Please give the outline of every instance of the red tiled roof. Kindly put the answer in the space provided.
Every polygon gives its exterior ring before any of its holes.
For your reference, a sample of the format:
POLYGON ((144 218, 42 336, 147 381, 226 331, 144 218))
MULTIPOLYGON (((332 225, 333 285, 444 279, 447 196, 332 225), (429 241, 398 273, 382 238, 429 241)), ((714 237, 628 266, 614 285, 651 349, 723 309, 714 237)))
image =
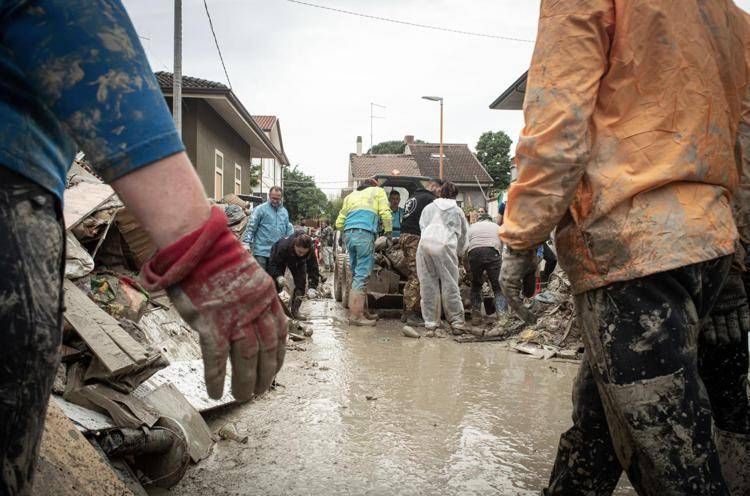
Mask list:
MULTIPOLYGON (((200 89, 209 90, 213 89, 220 90, 229 90, 229 88, 222 83, 199 78, 182 75, 182 87, 188 89, 200 89)), ((160 86, 163 89, 171 90, 173 86, 173 74, 169 72, 160 71, 155 73, 155 75, 160 86)))
POLYGON ((378 174, 385 174, 389 175, 394 174, 394 170, 398 171, 398 175, 409 176, 421 176, 420 171, 414 158, 408 155, 382 154, 373 154, 359 155, 352 153, 350 156, 350 168, 352 176, 356 179, 361 179, 371 177, 378 174))
MULTIPOLYGON (((492 184, 493 180, 470 150, 466 144, 444 144, 443 153, 444 179, 455 183, 474 183, 478 180, 482 184, 492 184)), ((421 176, 437 177, 439 173, 439 144, 428 143, 430 144, 411 144, 407 146, 417 164, 421 176)))
POLYGON ((266 132, 270 132, 277 120, 277 117, 272 115, 253 115, 252 117, 262 130, 266 132))

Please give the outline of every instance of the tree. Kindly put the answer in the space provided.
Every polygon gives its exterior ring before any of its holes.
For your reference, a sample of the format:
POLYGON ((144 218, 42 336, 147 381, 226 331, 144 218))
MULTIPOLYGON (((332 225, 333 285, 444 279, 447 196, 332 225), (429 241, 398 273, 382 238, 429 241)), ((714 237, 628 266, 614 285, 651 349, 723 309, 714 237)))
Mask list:
POLYGON ((334 198, 336 199, 329 200, 326 209, 325 213, 332 226, 335 223, 339 213, 343 205, 343 198, 334 198))
POLYGON ((503 131, 492 132, 488 131, 481 135, 476 146, 476 150, 477 158, 482 165, 492 178, 494 182, 493 189, 499 192, 507 189, 510 183, 510 169, 511 165, 510 156, 510 150, 512 143, 511 138, 503 131))
POLYGON ((260 181, 260 177, 262 172, 260 164, 254 165, 250 165, 248 180, 251 187, 254 187, 258 185, 260 181))
MULTIPOLYGON (((390 141, 385 141, 377 144, 373 146, 368 150, 367 154, 403 154, 405 149, 406 143, 401 140, 394 140, 390 141)), ((416 140, 415 143, 424 143, 424 141, 420 140, 416 140)))
POLYGON ((305 174, 299 169, 299 165, 295 165, 292 169, 286 169, 284 172, 284 205, 288 211, 291 219, 295 222, 305 218, 318 218, 324 213, 328 202, 326 196, 316 185, 313 177, 305 174))

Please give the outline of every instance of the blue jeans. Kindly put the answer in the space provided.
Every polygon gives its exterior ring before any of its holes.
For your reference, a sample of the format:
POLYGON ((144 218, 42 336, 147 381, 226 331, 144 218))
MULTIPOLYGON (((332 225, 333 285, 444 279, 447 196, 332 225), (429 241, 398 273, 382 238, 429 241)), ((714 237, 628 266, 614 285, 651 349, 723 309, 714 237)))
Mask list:
POLYGON ((361 229, 350 229, 345 232, 345 239, 352 272, 352 290, 364 291, 366 287, 368 279, 373 269, 374 263, 374 244, 375 238, 372 232, 361 229))

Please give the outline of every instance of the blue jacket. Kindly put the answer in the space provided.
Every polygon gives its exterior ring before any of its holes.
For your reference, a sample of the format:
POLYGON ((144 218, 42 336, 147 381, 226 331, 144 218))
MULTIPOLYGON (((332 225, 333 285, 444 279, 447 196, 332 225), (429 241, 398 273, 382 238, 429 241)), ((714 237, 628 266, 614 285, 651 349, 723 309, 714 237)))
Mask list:
POLYGON ((255 256, 270 257, 272 245, 283 237, 292 235, 294 231, 293 227, 289 220, 289 216, 287 210, 281 204, 278 208, 274 208, 269 202, 265 202, 253 210, 251 217, 243 236, 243 243, 250 245, 255 256))

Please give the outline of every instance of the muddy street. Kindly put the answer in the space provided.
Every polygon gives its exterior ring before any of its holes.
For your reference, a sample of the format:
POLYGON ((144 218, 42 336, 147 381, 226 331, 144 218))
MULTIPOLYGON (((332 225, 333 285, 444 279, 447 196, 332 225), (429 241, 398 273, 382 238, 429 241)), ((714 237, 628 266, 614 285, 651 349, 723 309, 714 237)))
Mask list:
MULTIPOLYGON (((535 360, 507 350, 497 343, 458 344, 448 339, 405 339, 396 320, 380 321, 377 328, 346 328, 343 311, 329 299, 304 304, 315 330, 313 338, 287 354, 287 362, 278 379, 281 387, 250 405, 235 407, 210 417, 209 422, 214 431, 229 423, 249 439, 246 445, 226 439, 216 444, 210 457, 191 469, 181 483, 170 491, 173 495, 248 494, 536 494, 550 473, 559 434, 569 426, 571 385, 576 371, 575 364, 535 360)), ((632 494, 622 483, 618 495, 632 494)))

